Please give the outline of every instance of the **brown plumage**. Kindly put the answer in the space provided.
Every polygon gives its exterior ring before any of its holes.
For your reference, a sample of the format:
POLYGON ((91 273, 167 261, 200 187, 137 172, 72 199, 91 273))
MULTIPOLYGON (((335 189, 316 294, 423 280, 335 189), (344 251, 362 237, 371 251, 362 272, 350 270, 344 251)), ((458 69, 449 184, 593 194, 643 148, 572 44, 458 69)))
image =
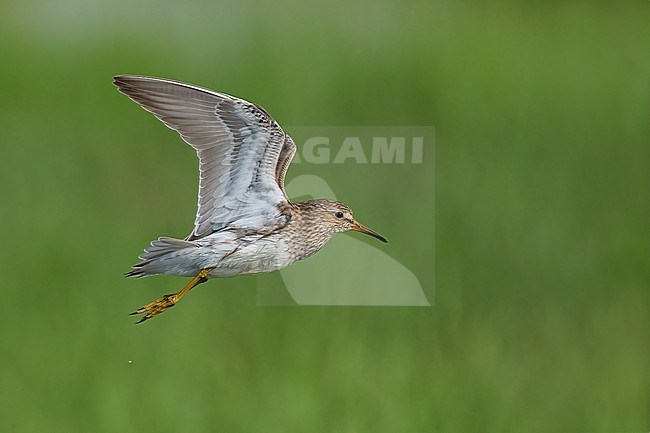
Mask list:
POLYGON ((164 274, 195 277, 183 290, 154 301, 131 314, 147 313, 138 324, 173 306, 193 287, 212 278, 275 271, 310 256, 322 248, 335 233, 351 230, 360 231, 387 243, 385 238, 356 221, 349 207, 335 200, 321 199, 293 203, 289 200, 284 187, 285 175, 296 150, 295 143, 262 107, 231 96, 188 84, 162 79, 137 76, 116 76, 113 81, 119 90, 178 133, 198 153, 200 174, 198 208, 194 229, 184 240, 164 237, 155 239, 140 257, 141 261, 126 275, 136 277, 164 274))

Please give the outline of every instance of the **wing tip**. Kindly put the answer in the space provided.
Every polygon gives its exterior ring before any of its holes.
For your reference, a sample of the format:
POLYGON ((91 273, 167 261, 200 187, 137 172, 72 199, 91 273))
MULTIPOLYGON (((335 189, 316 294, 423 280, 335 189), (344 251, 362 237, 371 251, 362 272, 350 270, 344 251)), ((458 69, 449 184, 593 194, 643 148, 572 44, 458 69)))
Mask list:
POLYGON ((137 87, 137 83, 160 83, 177 84, 184 85, 184 83, 177 82, 168 79, 150 76, 133 74, 117 74, 112 77, 112 82, 115 86, 119 88, 132 87, 137 87))
MULTIPOLYGON (((120 92, 129 95, 126 91, 147 88, 147 90, 151 90, 158 85, 166 85, 179 87, 215 96, 222 99, 233 100, 241 100, 231 95, 188 83, 160 77, 132 74, 118 74, 113 76, 113 84, 117 87, 120 92)), ((155 89, 160 91, 160 88, 155 89)))
POLYGON ((153 77, 141 75, 131 74, 117 74, 112 77, 112 82, 115 86, 119 87, 131 85, 138 81, 163 81, 165 80, 153 77))
POLYGON ((127 74, 117 74, 112 77, 113 83, 114 84, 123 83, 134 77, 136 77, 135 75, 127 74))
POLYGON ((133 88, 134 77, 135 79, 139 76, 124 74, 114 75, 112 80, 112 84, 117 87, 117 88, 120 93, 129 94, 125 91, 129 88, 133 88))

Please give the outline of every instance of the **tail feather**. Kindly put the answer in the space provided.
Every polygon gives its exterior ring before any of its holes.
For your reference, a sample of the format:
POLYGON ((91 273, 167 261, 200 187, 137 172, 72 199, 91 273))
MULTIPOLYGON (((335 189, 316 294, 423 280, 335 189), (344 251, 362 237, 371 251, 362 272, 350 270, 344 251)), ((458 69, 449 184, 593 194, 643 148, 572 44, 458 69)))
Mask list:
POLYGON ((166 237, 161 237, 151 242, 150 246, 146 248, 142 254, 138 257, 141 261, 133 266, 131 271, 126 273, 125 276, 138 278, 148 276, 165 273, 165 268, 160 266, 166 257, 174 253, 187 248, 194 248, 198 246, 194 243, 189 241, 166 237))

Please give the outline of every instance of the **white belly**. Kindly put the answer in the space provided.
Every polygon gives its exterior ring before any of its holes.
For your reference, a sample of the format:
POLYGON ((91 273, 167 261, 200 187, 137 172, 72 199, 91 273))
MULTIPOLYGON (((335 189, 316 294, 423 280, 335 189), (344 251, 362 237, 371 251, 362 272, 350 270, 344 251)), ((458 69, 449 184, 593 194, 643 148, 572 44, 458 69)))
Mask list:
POLYGON ((245 274, 249 274, 269 272, 284 268, 295 261, 287 254, 287 250, 285 242, 272 237, 257 239, 256 241, 238 245, 233 248, 230 253, 226 254, 215 264, 215 268, 209 275, 209 277, 224 277, 245 274))

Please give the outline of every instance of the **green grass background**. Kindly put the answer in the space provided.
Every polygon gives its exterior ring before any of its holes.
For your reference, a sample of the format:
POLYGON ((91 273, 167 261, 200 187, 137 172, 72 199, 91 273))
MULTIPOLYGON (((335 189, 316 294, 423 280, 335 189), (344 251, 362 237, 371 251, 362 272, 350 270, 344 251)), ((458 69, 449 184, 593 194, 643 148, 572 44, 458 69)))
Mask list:
MULTIPOLYGON (((648 2, 421 1, 299 2, 130 2, 5 0, 0 6, 0 279, 0 430, 9 432, 134 431, 321 432, 535 431, 646 432, 650 427, 650 378, 648 268, 649 59, 648 2), (436 298, 434 307, 256 307, 255 279, 247 277, 210 282, 195 291, 176 309, 138 328, 125 313, 185 283, 169 276, 136 281, 121 277, 144 246, 157 235, 185 236, 193 221, 197 173, 195 156, 174 134, 115 91, 110 82, 115 73, 137 73, 174 78, 231 93, 260 103, 284 125, 434 125, 436 129, 436 298)), ((366 222, 392 239, 385 251, 405 258, 413 244, 431 239, 430 210, 416 211, 424 185, 386 169, 365 172, 365 183, 351 182, 322 166, 318 170, 366 222)), ((426 279, 433 280, 433 270, 415 256, 410 264, 426 279)), ((315 167, 302 163, 289 177, 315 167)))

